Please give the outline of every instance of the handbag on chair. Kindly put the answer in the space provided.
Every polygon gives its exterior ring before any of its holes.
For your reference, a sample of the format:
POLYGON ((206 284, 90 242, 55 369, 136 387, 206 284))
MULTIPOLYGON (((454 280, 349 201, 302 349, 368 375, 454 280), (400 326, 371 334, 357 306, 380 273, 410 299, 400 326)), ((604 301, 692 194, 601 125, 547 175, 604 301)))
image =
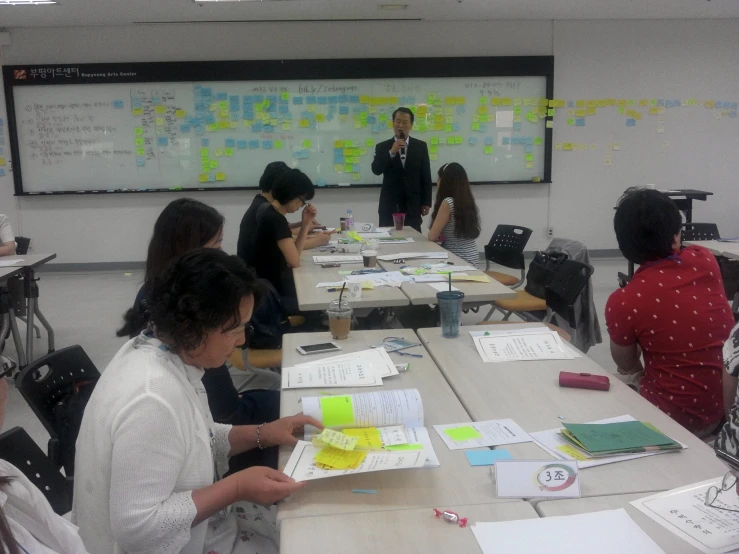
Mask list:
POLYGON ((533 296, 544 299, 545 297, 545 288, 551 281, 563 262, 569 258, 565 252, 545 252, 537 251, 529 267, 526 277, 526 282, 525 291, 533 296))

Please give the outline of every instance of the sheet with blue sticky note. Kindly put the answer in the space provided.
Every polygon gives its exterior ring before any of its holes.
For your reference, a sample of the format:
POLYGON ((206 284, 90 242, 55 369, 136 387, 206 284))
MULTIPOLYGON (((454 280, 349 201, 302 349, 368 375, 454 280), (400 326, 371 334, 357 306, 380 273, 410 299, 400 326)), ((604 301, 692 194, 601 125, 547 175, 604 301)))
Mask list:
POLYGON ((636 123, 635 119, 629 118, 630 119, 626 119, 626 126, 628 127, 632 127, 636 126, 636 123))
POLYGON ((586 126, 585 125, 585 118, 577 118, 575 121, 575 126, 580 127, 586 126))
POLYGON ((497 460, 508 460, 513 458, 507 450, 499 449, 494 450, 471 450, 464 452, 471 466, 485 466, 494 465, 497 460))

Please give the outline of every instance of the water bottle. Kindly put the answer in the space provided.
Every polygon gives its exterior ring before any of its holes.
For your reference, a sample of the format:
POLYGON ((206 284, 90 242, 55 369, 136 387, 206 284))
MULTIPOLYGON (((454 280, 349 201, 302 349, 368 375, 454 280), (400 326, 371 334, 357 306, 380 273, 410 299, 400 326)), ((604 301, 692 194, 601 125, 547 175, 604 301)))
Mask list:
POLYGON ((354 230, 354 223, 352 211, 351 209, 347 209, 347 213, 345 217, 345 226, 347 231, 351 231, 354 230))

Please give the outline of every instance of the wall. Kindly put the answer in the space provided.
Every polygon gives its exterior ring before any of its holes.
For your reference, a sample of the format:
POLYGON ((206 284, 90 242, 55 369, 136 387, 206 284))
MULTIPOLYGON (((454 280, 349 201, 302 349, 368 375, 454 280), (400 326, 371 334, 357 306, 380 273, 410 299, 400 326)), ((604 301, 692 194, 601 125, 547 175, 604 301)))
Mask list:
MULTIPOLYGON (((11 29, 11 45, 3 49, 6 64, 237 59, 451 56, 555 55, 555 95, 559 98, 613 97, 622 94, 632 97, 722 97, 737 100, 734 66, 739 56, 739 20, 722 21, 671 21, 549 22, 545 21, 350 23, 219 24, 120 27, 11 29)), ((713 144, 714 136, 687 132, 681 141, 674 137, 675 150, 652 156, 636 148, 628 149, 627 137, 622 138, 623 153, 608 169, 602 163, 603 151, 577 158, 572 153, 554 152, 554 185, 548 185, 481 186, 474 189, 484 221, 480 250, 498 223, 518 223, 535 229, 529 248, 543 248, 548 242, 544 230, 551 224, 556 235, 584 239, 591 249, 610 249, 616 246, 611 228, 612 206, 625 186, 652 182, 669 187, 705 187, 717 193, 715 198, 697 207, 696 220, 717 221, 724 235, 739 235, 739 224, 726 207, 736 203, 730 195, 739 164, 729 153, 739 148, 738 119, 724 127, 725 137, 713 144), (681 155, 691 144, 700 155, 681 155)), ((143 260, 154 219, 175 194, 150 194, 123 196, 24 198, 18 202, 18 223, 23 234, 33 237, 36 251, 57 251, 59 263, 143 260)), ((332 223, 351 205, 357 220, 375 221, 378 190, 319 190, 316 197, 320 220, 332 223)), ((192 194, 222 211, 228 220, 224 248, 234 252, 239 220, 253 193, 236 191, 192 194)), ((9 201, 10 178, 0 178, 0 208, 9 201)), ((561 131, 558 120, 554 141, 568 140, 569 128, 561 131)), ((603 149, 607 129, 598 135, 603 149)))

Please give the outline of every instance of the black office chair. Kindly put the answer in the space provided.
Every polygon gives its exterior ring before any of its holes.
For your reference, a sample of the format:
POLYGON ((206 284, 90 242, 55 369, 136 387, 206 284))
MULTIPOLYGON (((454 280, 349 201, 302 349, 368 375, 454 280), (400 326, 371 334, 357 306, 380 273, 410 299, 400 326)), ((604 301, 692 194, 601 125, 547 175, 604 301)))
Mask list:
POLYGON ((682 226, 682 241, 693 241, 716 240, 721 238, 718 229, 717 224, 713 223, 684 223, 682 226))
POLYGON ((44 495, 56 513, 60 515, 68 513, 72 509, 73 481, 64 477, 24 429, 20 427, 15 427, 0 435, 0 458, 16 466, 44 495))
POLYGON ((27 254, 30 245, 31 239, 26 237, 18 236, 15 237, 16 249, 16 255, 23 255, 27 254))
POLYGON ((594 268, 588 264, 567 259, 563 262, 561 268, 554 276, 549 285, 545 287, 545 299, 547 307, 547 313, 542 321, 549 324, 555 315, 561 317, 572 328, 572 344, 576 342, 576 316, 574 308, 575 303, 582 293, 590 278, 594 272, 594 268))
POLYGON ((497 226, 489 242, 485 247, 486 268, 485 273, 499 282, 514 289, 520 286, 525 281, 525 265, 523 252, 533 230, 521 226, 501 224, 497 226), (491 262, 502 266, 520 271, 520 278, 503 272, 489 271, 491 262))
POLYGON ((68 478, 74 475, 75 444, 81 423, 83 409, 100 375, 100 373, 80 345, 75 345, 49 354, 29 364, 17 377, 16 386, 50 435, 48 446, 48 457, 58 468, 63 467, 68 478))

